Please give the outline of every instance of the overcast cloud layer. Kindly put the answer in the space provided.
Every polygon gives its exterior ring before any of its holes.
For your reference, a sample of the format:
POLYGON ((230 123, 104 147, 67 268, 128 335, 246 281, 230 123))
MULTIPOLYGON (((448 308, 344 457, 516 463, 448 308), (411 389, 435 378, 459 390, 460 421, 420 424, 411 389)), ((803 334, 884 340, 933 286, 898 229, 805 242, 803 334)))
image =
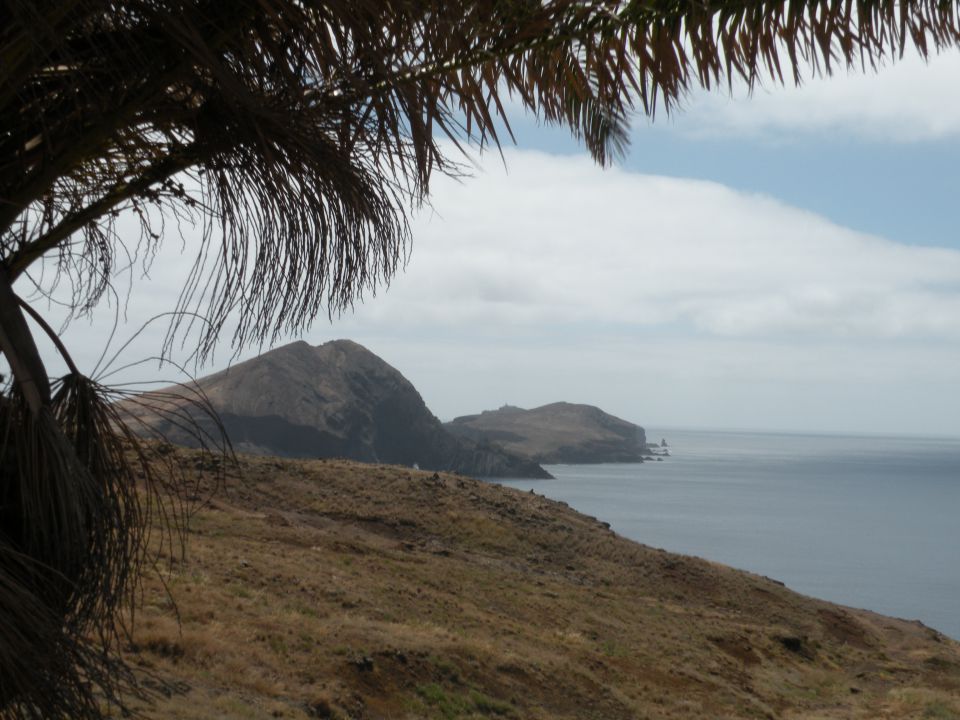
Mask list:
POLYGON ((560 399, 597 403, 639 422, 684 425, 855 431, 960 433, 952 402, 960 375, 960 252, 903 245, 857 233, 766 197, 742 194, 716 184, 599 170, 586 159, 509 152, 507 175, 492 158, 485 173, 463 184, 440 182, 435 194, 436 215, 419 221, 412 262, 387 295, 359 308, 355 316, 333 327, 333 335, 365 335, 413 376, 439 415, 450 416, 510 402, 529 406, 560 399))
MULTIPOLYGON (((495 156, 487 157, 483 171, 462 183, 437 179, 432 211, 416 219, 410 264, 388 289, 331 324, 321 318, 305 339, 314 343, 347 336, 369 347, 412 379, 433 411, 444 418, 510 403, 529 407, 557 400, 591 403, 652 428, 683 426, 960 435, 955 399, 960 382, 960 251, 903 245, 861 234, 764 196, 743 194, 717 184, 598 169, 588 159, 527 152, 507 152, 508 174, 495 156)), ((131 298, 129 322, 119 335, 129 335, 145 318, 172 305, 184 264, 176 255, 178 242, 153 266, 154 281, 139 283, 131 298)), ((92 326, 80 321, 65 338, 88 370, 101 352, 108 326, 103 316, 92 326)), ((131 360, 157 352, 162 325, 131 344, 122 359, 131 360)), ((154 368, 145 366, 116 379, 157 377, 154 368)), ((219 368, 230 353, 219 353, 219 368)))
POLYGON ((951 91, 960 72, 960 52, 949 50, 926 61, 912 52, 897 62, 886 61, 877 72, 840 71, 831 76, 806 78, 802 85, 782 87, 769 82, 755 90, 751 98, 741 87, 731 94, 695 92, 687 99, 680 122, 687 131, 711 135, 735 134, 748 135, 805 132, 839 132, 863 139, 899 142, 931 141, 960 136, 960 96, 951 91))
POLYGON ((921 337, 960 340, 960 253, 952 250, 905 246, 838 227, 821 218, 761 196, 738 193, 717 184, 597 169, 586 159, 517 152, 507 154, 508 175, 491 159, 486 172, 464 183, 440 182, 433 197, 436 214, 417 223, 413 260, 385 299, 358 309, 357 316, 371 323, 451 326, 479 322, 511 327, 588 323, 643 328, 669 327, 707 336, 740 337, 890 338, 921 337))

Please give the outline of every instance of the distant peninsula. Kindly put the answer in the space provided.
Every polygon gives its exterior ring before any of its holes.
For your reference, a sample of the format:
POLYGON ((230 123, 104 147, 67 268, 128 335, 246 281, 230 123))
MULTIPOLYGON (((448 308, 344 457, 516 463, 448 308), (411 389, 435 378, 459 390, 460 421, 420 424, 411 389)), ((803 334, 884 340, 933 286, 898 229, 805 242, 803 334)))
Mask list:
POLYGON ((531 409, 525 409, 508 405, 478 414, 458 417, 444 426, 454 435, 477 442, 497 443, 510 452, 544 464, 582 464, 616 462, 632 463, 641 462, 651 454, 644 428, 609 414, 594 406, 564 402, 557 402, 531 409))
MULTIPOLYGON (((450 433, 427 407, 418 391, 401 373, 365 347, 348 340, 334 340, 315 347, 305 342, 294 342, 201 379, 183 389, 171 388, 159 392, 167 394, 202 392, 217 413, 235 449, 243 452, 297 458, 344 458, 375 463, 403 465, 484 477, 551 478, 537 462, 485 441, 477 441, 450 433)), ((180 445, 196 446, 196 437, 176 418, 166 417, 129 405, 142 423, 180 445)), ((192 412, 184 400, 182 412, 192 412)))

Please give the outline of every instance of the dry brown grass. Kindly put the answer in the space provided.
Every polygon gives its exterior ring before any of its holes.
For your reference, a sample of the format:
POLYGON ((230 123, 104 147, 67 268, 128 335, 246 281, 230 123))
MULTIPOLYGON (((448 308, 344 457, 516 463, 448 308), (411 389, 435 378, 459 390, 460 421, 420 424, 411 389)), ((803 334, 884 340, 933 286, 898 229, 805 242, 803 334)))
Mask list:
POLYGON ((156 578, 148 583, 131 655, 157 693, 146 715, 158 718, 750 718, 960 718, 960 646, 922 626, 801 597, 768 579, 642 546, 617 536, 595 520, 542 497, 459 477, 341 461, 300 462, 244 457, 241 476, 193 518, 187 562, 172 561, 166 577, 180 617, 156 578))

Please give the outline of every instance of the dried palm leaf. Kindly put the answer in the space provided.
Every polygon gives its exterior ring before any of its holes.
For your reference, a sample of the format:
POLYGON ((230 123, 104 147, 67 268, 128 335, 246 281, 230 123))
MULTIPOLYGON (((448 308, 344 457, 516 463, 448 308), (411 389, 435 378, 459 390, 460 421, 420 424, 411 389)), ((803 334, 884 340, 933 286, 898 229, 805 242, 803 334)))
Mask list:
MULTIPOLYGON (((178 466, 175 455, 133 433, 120 394, 74 372, 54 383, 51 408, 38 419, 14 389, 0 400, 0 649, 0 717, 20 718, 59 717, 100 717, 102 702, 121 703, 120 690, 136 688, 131 675, 114 652, 128 634, 118 610, 134 611, 137 583, 143 568, 181 551, 189 500, 197 492, 190 482, 191 469, 178 466)), ((195 429, 199 437, 212 440, 210 419, 201 429, 195 418, 201 414, 195 400, 192 412, 181 412, 180 421, 195 429)), ((205 467, 221 473, 224 465, 211 461, 205 467)))

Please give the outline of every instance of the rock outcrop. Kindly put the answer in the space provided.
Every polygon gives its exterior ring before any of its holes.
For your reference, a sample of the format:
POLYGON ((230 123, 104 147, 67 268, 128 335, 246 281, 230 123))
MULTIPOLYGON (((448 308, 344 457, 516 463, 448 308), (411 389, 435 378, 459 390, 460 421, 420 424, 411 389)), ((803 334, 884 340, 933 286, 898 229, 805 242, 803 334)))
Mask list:
MULTIPOLYGON (((551 477, 535 462, 508 452, 501 447, 452 435, 428 409, 414 386, 397 370, 359 344, 346 340, 336 340, 314 347, 305 342, 295 342, 196 381, 216 411, 237 451, 302 458, 337 457, 388 464, 417 465, 421 468, 490 477, 551 477)), ((157 417, 144 418, 176 444, 195 445, 195 437, 167 420, 157 417)))
POLYGON ((501 444, 507 451, 525 456, 539 463, 575 463, 642 462, 647 450, 645 431, 639 426, 608 414, 596 407, 588 405, 559 402, 528 410, 507 405, 497 410, 457 418, 444 426, 452 433, 474 441, 501 444))

